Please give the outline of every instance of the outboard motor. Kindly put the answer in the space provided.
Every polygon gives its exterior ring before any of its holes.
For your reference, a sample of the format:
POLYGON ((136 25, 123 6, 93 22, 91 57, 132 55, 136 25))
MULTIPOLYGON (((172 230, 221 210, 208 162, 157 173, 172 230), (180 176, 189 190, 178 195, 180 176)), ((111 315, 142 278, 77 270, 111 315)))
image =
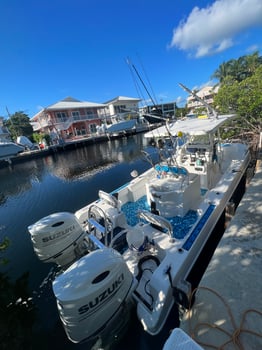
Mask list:
POLYGON ((128 307, 132 305, 131 298, 131 294, 135 286, 133 277, 121 255, 113 249, 104 247, 106 248, 95 250, 79 259, 53 281, 53 290, 55 295, 60 316, 67 335, 71 341, 76 343, 85 341, 101 336, 102 332, 107 332, 109 325, 117 324, 118 328, 127 316, 128 307))
POLYGON ((59 213, 55 213, 43 218, 34 224, 28 227, 29 232, 31 235, 31 239, 33 243, 34 250, 40 260, 44 262, 54 262, 60 266, 64 266, 72 262, 78 257, 77 252, 80 242, 83 242, 84 237, 86 234, 83 228, 74 214, 66 212, 61 212, 59 213))

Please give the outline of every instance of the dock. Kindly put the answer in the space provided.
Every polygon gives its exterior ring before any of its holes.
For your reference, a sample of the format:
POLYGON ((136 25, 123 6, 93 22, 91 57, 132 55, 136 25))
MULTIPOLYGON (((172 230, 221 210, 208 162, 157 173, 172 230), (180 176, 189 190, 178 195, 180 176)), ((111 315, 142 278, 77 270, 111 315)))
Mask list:
POLYGON ((112 134, 108 133, 104 133, 99 135, 93 135, 85 137, 75 137, 74 139, 66 140, 60 140, 57 144, 53 144, 46 147, 42 149, 32 150, 25 151, 7 159, 0 159, 0 168, 6 167, 12 164, 16 164, 24 162, 30 160, 43 157, 61 152, 68 150, 72 150, 90 145, 128 137, 146 132, 155 128, 160 125, 150 125, 146 128, 137 130, 130 130, 126 132, 121 132, 112 134))
POLYGON ((179 327, 203 349, 246 350, 255 350, 262 349, 262 220, 262 167, 261 160, 258 160, 256 171, 243 197, 218 246, 198 287, 195 291, 195 300, 190 311, 184 313, 179 327))

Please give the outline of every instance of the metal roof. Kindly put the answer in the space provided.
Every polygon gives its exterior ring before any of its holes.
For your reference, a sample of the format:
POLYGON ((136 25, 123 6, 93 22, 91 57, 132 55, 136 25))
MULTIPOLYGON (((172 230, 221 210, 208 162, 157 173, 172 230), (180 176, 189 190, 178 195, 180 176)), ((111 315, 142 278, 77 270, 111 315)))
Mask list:
POLYGON ((70 109, 87 108, 98 107, 96 108, 103 107, 103 108, 108 107, 104 104, 96 103, 93 102, 81 101, 71 97, 68 97, 60 101, 45 108, 45 110, 57 110, 70 109))
POLYGON ((123 96, 117 96, 119 97, 115 97, 115 98, 110 100, 104 103, 106 104, 120 102, 138 102, 142 100, 138 98, 127 97, 123 96))

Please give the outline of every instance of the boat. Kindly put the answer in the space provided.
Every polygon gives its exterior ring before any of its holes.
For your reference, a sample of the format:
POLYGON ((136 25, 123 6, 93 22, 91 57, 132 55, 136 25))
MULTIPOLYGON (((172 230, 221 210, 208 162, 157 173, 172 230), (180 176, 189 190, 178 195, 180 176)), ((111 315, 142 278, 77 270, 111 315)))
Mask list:
POLYGON ((7 128, 2 125, 0 125, 0 160, 3 161, 10 161, 11 158, 24 151, 24 147, 23 146, 11 141, 10 139, 10 135, 7 129, 7 128))
POLYGON ((7 161, 11 159, 11 158, 24 151, 24 148, 21 146, 11 141, 0 140, 0 160, 5 160, 7 161))
POLYGON ((129 58, 128 57, 127 62, 128 66, 130 67, 130 71, 134 81, 137 89, 140 90, 139 86, 139 82, 140 83, 146 92, 150 101, 151 101, 152 105, 151 107, 147 106, 144 106, 141 110, 141 114, 144 119, 151 125, 156 125, 156 126, 164 124, 169 118, 163 114, 163 110, 158 106, 157 105, 153 97, 137 69, 133 63, 131 62, 129 58))
POLYGON ((164 116, 161 110, 156 108, 152 108, 151 113, 146 113, 148 112, 143 113, 143 117, 151 124, 159 124, 161 125, 165 123, 168 119, 168 117, 164 116))
POLYGON ((250 162, 249 146, 244 143, 230 143, 221 140, 220 131, 228 120, 232 120, 236 115, 216 115, 205 118, 183 119, 144 134, 147 138, 157 137, 158 162, 154 162, 148 153, 143 153, 152 166, 142 174, 132 171, 129 182, 109 193, 100 190, 96 201, 88 204, 74 213, 62 212, 50 214, 28 227, 34 250, 40 260, 49 263, 54 263, 59 267, 59 271, 53 280, 52 286, 59 314, 68 338, 75 343, 90 341, 103 343, 106 334, 121 332, 121 326, 133 309, 146 334, 153 336, 160 334, 173 307, 179 305, 186 309, 190 308, 192 290, 197 287, 189 278, 201 253, 224 213, 227 205, 240 190, 244 192, 246 171, 250 162), (167 137, 171 143, 166 142, 167 137))
POLYGON ((137 115, 137 117, 136 118, 120 120, 116 121, 110 125, 105 127, 105 133, 106 133, 110 136, 126 135, 148 131, 150 129, 150 125, 144 117, 142 116, 137 115))
POLYGON ((32 143, 29 139, 29 138, 23 135, 21 135, 17 137, 16 142, 18 144, 23 147, 24 147, 24 150, 39 150, 39 146, 35 143, 32 143))

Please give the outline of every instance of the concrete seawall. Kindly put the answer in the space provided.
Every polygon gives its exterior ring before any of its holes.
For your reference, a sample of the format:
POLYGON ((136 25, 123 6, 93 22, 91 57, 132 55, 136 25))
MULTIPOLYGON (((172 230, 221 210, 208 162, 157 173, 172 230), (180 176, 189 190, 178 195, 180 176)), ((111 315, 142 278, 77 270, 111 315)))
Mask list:
POLYGON ((233 349, 248 350, 255 350, 262 349, 262 199, 262 172, 261 161, 259 161, 255 175, 250 183, 244 196, 238 207, 234 216, 224 234, 196 291, 196 299, 191 311, 186 312, 180 326, 190 336, 204 349, 222 349, 229 350, 233 349))

